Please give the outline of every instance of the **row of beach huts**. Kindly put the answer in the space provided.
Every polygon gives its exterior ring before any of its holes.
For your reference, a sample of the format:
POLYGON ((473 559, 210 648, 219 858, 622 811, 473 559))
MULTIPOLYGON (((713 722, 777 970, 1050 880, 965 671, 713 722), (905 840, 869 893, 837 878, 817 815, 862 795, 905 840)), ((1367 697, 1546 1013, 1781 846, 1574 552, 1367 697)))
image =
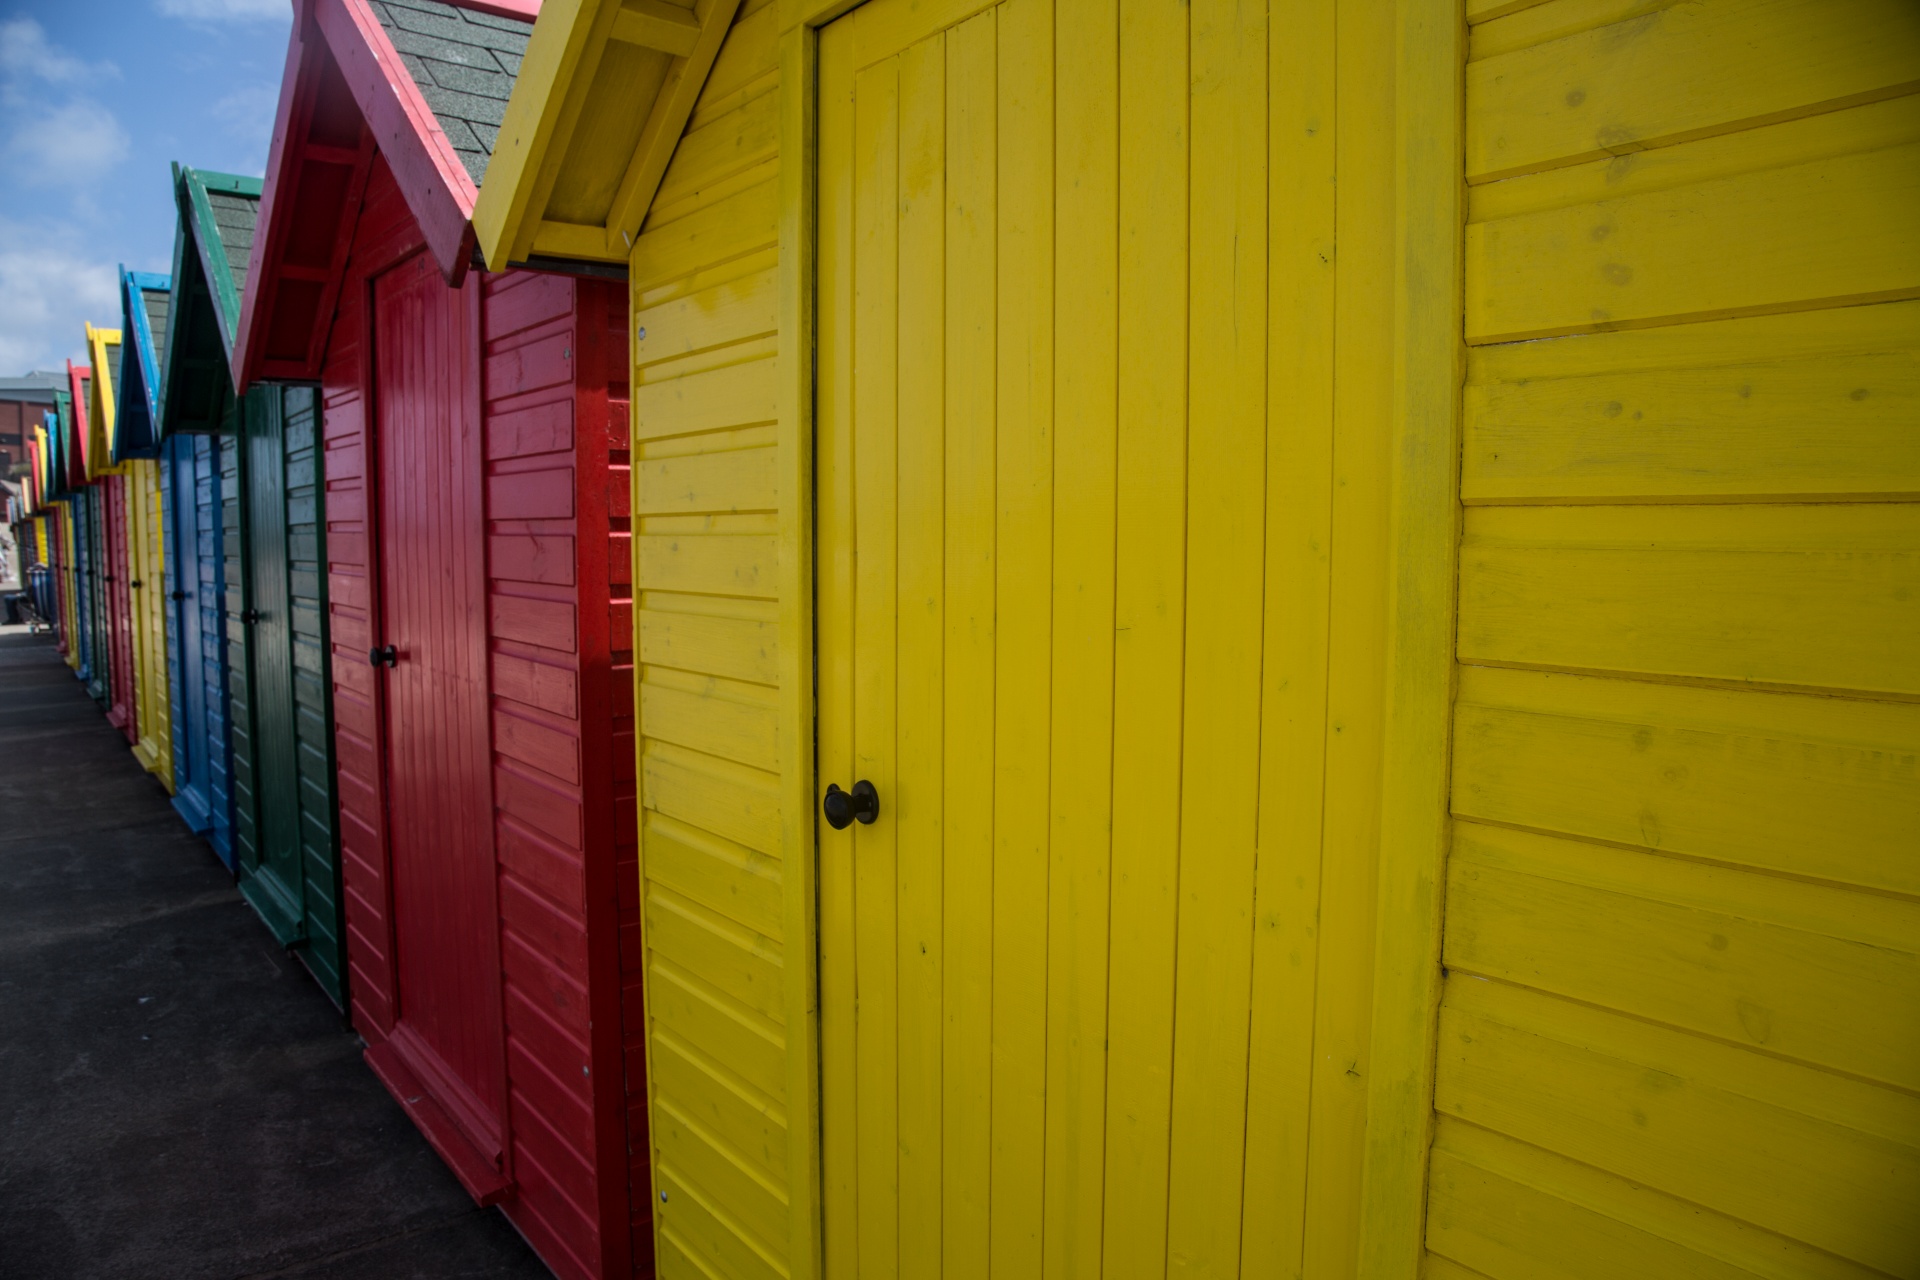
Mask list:
POLYGON ((172 274, 128 272, 35 436, 17 523, 73 673, 366 1043, 365 1059, 479 1204, 498 1206, 559 1276, 731 1279, 1224 1276, 1391 1280, 1920 1276, 1920 78, 1920 7, 1886 0, 298 0, 265 179, 176 167, 172 274))

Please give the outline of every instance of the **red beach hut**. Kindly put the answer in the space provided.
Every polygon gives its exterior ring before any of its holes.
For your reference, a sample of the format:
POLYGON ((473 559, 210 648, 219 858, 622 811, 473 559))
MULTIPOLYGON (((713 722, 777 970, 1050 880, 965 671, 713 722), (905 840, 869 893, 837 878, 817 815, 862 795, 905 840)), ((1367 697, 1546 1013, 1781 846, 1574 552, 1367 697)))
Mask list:
POLYGON ((538 4, 514 0, 299 0, 242 316, 238 358, 243 380, 317 381, 322 384, 333 692, 351 1012, 371 1065, 480 1203, 496 1203, 562 1276, 609 1277, 651 1272, 636 884, 627 510, 627 309, 620 279, 475 269, 470 214, 538 4))
POLYGON ((98 558, 100 592, 103 598, 107 662, 108 720, 133 744, 139 742, 133 649, 131 585, 134 568, 129 550, 128 509, 126 476, 111 471, 104 428, 96 419, 91 371, 67 362, 75 436, 80 445, 81 476, 100 485, 104 554, 98 558))

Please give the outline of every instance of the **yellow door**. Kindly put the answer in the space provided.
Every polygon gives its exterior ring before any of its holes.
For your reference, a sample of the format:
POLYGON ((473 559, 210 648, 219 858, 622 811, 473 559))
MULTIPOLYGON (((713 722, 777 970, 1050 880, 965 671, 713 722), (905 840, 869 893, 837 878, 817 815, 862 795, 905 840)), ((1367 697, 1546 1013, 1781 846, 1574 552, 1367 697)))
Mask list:
POLYGON ((930 4, 877 0, 822 30, 819 48, 816 555, 819 786, 876 788, 878 819, 819 829, 821 1105, 826 1274, 834 1277, 1272 1275, 1312 1257, 1316 1275, 1350 1265, 1357 1164, 1348 1163, 1358 1075, 1341 1044, 1366 987, 1347 929, 1359 895, 1330 894, 1342 926, 1324 1000, 1326 1085, 1313 1056, 1312 902, 1318 895, 1319 781, 1287 761, 1320 749, 1312 627, 1269 626, 1269 601, 1325 623, 1324 556, 1303 538, 1268 544, 1267 523, 1326 500, 1327 462, 1291 470, 1291 402, 1268 417, 1268 15, 1258 5, 930 4), (1310 1092, 1328 1126, 1310 1187, 1306 1131, 1310 1092))
POLYGON ((139 739, 132 750, 142 764, 172 790, 169 684, 167 676, 164 619, 164 568, 161 529, 161 488, 156 460, 136 459, 123 463, 128 483, 130 571, 134 574, 131 592, 133 660, 139 739))
POLYGON ((1476 25, 1468 71, 1464 454, 1453 813, 1428 1219, 1429 1276, 1920 1276, 1920 363, 1920 10, 1907 0, 1739 0, 1623 7, 1610 23, 1587 0, 1555 0, 1476 25))

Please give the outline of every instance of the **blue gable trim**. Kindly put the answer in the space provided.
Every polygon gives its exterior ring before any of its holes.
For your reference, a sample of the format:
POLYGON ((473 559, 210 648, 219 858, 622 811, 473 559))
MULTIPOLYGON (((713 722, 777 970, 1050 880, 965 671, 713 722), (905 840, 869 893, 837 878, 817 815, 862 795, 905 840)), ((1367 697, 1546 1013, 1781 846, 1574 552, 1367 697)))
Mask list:
POLYGON ((157 456, 161 437, 160 396, 162 372, 149 313, 148 294, 171 295, 170 277, 153 273, 128 271, 122 266, 120 273, 123 308, 122 353, 113 462, 128 458, 157 456))

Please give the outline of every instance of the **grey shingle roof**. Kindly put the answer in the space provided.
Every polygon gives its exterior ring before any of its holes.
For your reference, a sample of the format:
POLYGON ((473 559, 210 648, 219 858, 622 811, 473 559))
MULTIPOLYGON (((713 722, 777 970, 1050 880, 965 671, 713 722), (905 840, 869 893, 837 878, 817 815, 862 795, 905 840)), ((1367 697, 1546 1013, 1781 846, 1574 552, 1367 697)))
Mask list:
POLYGON ((64 372, 33 371, 23 376, 0 378, 0 399, 41 403, 53 403, 55 389, 63 389, 68 382, 64 372))
POLYGON ((532 28, 529 22, 468 11, 436 0, 369 0, 374 11, 476 187, 481 184, 532 28))
POLYGON ((231 270, 236 291, 241 297, 245 296, 249 258, 259 212, 260 197, 209 190, 208 202, 219 230, 220 239, 231 270))
POLYGON ((160 369, 164 369, 171 301, 170 290, 143 290, 154 357, 160 369))

